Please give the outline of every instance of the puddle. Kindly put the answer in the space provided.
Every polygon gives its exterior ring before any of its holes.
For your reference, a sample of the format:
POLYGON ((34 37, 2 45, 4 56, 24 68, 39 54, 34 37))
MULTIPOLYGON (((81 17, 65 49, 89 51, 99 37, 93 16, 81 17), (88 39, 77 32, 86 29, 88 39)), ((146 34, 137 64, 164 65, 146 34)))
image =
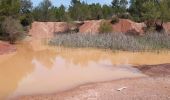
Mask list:
MULTIPOLYGON (((95 82, 106 81, 116 79, 132 77, 139 77, 144 75, 139 73, 138 73, 134 70, 133 69, 127 70, 122 67, 120 69, 119 66, 115 66, 114 66, 111 64, 106 63, 101 60, 102 61, 94 62, 88 62, 87 65, 75 64, 72 62, 68 61, 63 58, 59 56, 54 59, 52 67, 50 69, 42 64, 41 62, 36 59, 34 59, 32 63, 36 66, 35 67, 32 73, 29 74, 21 80, 18 86, 13 95, 15 98, 15 96, 24 95, 46 94, 55 93, 55 92, 64 90, 77 86, 81 84, 85 84, 91 82, 95 82)), ((120 65, 120 66, 124 66, 126 68, 131 66, 125 65, 120 65)))
POLYGON ((95 82, 99 82, 113 80, 122 78, 126 78, 141 77, 146 75, 141 74, 138 70, 132 67, 132 65, 151 64, 157 64, 166 63, 170 62, 170 53, 163 54, 165 53, 160 54, 150 53, 140 53, 120 52, 114 53, 110 51, 106 51, 90 49, 59 49, 55 48, 49 49, 44 49, 39 51, 35 51, 30 48, 32 47, 26 46, 18 46, 18 50, 17 53, 11 55, 6 57, 0 57, 0 98, 4 99, 5 98, 14 98, 19 96, 28 95, 50 94, 69 89, 83 84, 95 82), (150 60, 148 59, 153 58, 150 60))

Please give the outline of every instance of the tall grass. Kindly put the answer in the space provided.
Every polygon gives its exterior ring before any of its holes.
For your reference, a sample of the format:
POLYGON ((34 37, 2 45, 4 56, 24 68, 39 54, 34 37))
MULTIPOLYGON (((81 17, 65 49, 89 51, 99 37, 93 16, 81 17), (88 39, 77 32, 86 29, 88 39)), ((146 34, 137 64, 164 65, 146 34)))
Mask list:
POLYGON ((87 47, 94 48, 110 49, 115 50, 132 51, 138 51, 155 50, 170 49, 170 36, 169 36, 166 34, 153 33, 145 35, 146 36, 128 36, 121 33, 114 33, 110 34, 98 34, 94 35, 88 34, 63 34, 58 35, 49 42, 50 45, 60 46, 69 47, 76 47, 85 48, 83 47, 89 48, 87 47))

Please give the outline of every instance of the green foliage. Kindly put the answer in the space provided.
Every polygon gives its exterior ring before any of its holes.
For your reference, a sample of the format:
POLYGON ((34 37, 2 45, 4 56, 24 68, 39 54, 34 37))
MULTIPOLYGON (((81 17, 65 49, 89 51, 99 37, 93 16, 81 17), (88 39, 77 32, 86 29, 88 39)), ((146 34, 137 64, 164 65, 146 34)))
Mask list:
POLYGON ((156 0, 130 0, 131 4, 129 8, 129 12, 130 12, 134 20, 139 22, 147 20, 151 20, 151 19, 156 21, 157 20, 162 20, 162 22, 170 20, 170 13, 169 15, 170 9, 170 1, 168 0, 160 0, 162 1, 156 0))
POLYGON ((92 16, 90 16, 91 11, 89 10, 89 6, 84 2, 80 3, 82 2, 78 2, 76 3, 70 3, 72 4, 69 8, 69 13, 72 19, 77 20, 82 20, 80 21, 88 19, 92 16))
POLYGON ((107 5, 103 5, 102 10, 104 20, 105 19, 110 19, 112 17, 113 11, 112 7, 111 7, 107 5))
POLYGON ((23 32, 23 28, 21 24, 20 25, 20 21, 11 17, 6 17, 4 21, 2 22, 1 26, 2 32, 6 34, 7 36, 8 34, 8 38, 11 44, 15 43, 16 39, 17 41, 18 39, 22 34, 23 32))
POLYGON ((32 23, 33 19, 32 12, 32 8, 33 8, 31 0, 21 0, 20 3, 20 14, 19 18, 22 25, 24 26, 28 26, 32 23))
POLYGON ((103 18, 102 7, 98 2, 97 4, 93 4, 89 5, 90 17, 91 15, 90 19, 94 19, 95 20, 103 18))
POLYGON ((143 4, 147 1, 149 0, 130 0, 130 4, 131 4, 129 8, 129 11, 133 18, 133 20, 137 21, 138 22, 144 21, 142 19, 142 14, 147 11, 143 8, 143 4))
POLYGON ((158 10, 160 9, 158 5, 157 3, 156 5, 156 3, 152 1, 148 1, 143 4, 143 9, 145 9, 145 13, 142 14, 144 20, 149 20, 154 19, 152 20, 159 18, 160 14, 161 14, 158 10))
POLYGON ((35 20, 40 21, 45 21, 43 22, 50 21, 55 21, 55 12, 54 12, 52 4, 50 0, 43 0, 38 6, 33 9, 33 15, 35 20))
POLYGON ((163 30, 163 23, 169 21, 170 19, 170 1, 168 0, 131 0, 131 4, 129 10, 130 14, 131 12, 132 18, 132 19, 136 21, 141 22, 145 21, 147 26, 146 31, 153 31, 162 32, 163 30))
POLYGON ((33 23, 33 18, 31 14, 29 13, 30 14, 25 14, 21 15, 19 19, 21 24, 23 24, 21 25, 25 27, 31 25, 32 21, 33 23))
POLYGON ((169 14, 170 10, 170 1, 168 0, 164 0, 160 1, 159 5, 160 9, 158 11, 161 13, 160 18, 163 22, 170 21, 170 12, 169 14))
POLYGON ((30 13, 33 7, 32 4, 31 0, 20 0, 20 12, 25 14, 26 13, 30 13))
POLYGON ((12 16, 16 18, 21 19, 21 23, 25 26, 25 22, 27 26, 28 25, 33 21, 33 17, 35 21, 57 21, 78 20, 82 21, 87 20, 92 20, 103 19, 108 19, 112 18, 112 15, 116 15, 120 18, 132 19, 138 22, 142 22, 142 21, 154 19, 155 20, 162 20, 162 22, 169 21, 170 19, 170 1, 168 0, 130 0, 130 3, 128 3, 128 0, 112 0, 111 5, 102 5, 98 3, 88 4, 86 2, 78 0, 71 0, 71 4, 68 9, 62 5, 59 7, 54 7, 51 2, 50 0, 43 0, 38 6, 33 8, 31 0, 0 0, 1 4, 0 5, 0 20, 2 20, 7 16, 12 16))
POLYGON ((25 19, 25 23, 26 21, 30 22, 28 24, 32 23, 29 21, 28 20, 28 16, 30 15, 31 17, 31 6, 32 6, 31 2, 28 1, 30 0, 0 0, 0 35, 1 39, 9 40, 11 42, 9 43, 14 43, 22 34, 23 36, 22 32, 23 34, 23 28, 21 24, 25 19), (29 13, 28 12, 29 10, 29 13))
POLYGON ((60 7, 54 7, 51 5, 49 5, 49 7, 42 7, 45 6, 45 3, 49 4, 51 3, 47 3, 47 1, 50 2, 49 0, 44 0, 43 2, 39 4, 40 5, 34 8, 32 13, 36 21, 66 21, 71 19, 72 20, 84 21, 85 20, 91 20, 106 19, 110 19, 116 10, 116 13, 119 14, 126 12, 127 4, 128 3, 127 0, 120 0, 118 5, 113 8, 112 6, 104 5, 102 7, 102 5, 98 3, 88 4, 83 1, 82 2, 79 0, 71 0, 71 4, 67 10, 62 4, 60 7), (117 10, 115 9, 117 9, 116 7, 120 8, 117 10), (46 9, 42 9, 45 8, 47 8, 46 9), (47 9, 48 8, 48 11, 47 9))
POLYGON ((128 4, 128 0, 113 0, 112 2, 112 6, 114 10, 114 13, 117 15, 123 13, 127 12, 126 11, 127 6, 128 4))
POLYGON ((64 5, 62 5, 58 8, 56 7, 54 8, 55 12, 56 19, 59 21, 67 21, 68 19, 68 14, 66 12, 66 7, 65 9, 64 5))
POLYGON ((1 0, 0 7, 0 14, 1 18, 3 16, 12 16, 17 17, 20 11, 20 0, 1 0))
POLYGON ((99 28, 99 32, 102 33, 108 33, 112 32, 112 26, 109 22, 105 21, 102 21, 99 28))
MULTIPOLYGON (((39 5, 32 10, 31 15, 33 16, 34 20, 39 21, 46 21, 44 22, 49 21, 69 21, 73 19, 74 20, 84 20, 90 17, 85 16, 87 15, 91 15, 86 13, 90 13, 88 11, 88 5, 77 0, 72 0, 71 4, 73 4, 69 7, 68 11, 62 4, 60 7, 54 7, 51 2, 50 0, 43 0, 39 5), (85 12, 82 12, 83 11, 85 12)), ((31 4, 29 3, 24 3, 27 4, 31 4)))

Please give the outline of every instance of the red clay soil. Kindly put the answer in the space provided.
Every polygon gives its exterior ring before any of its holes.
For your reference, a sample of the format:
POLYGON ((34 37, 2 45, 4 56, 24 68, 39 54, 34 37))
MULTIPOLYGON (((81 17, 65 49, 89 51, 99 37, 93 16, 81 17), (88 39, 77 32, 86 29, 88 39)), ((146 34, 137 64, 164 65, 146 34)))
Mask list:
POLYGON ((0 55, 12 52, 16 51, 16 50, 15 46, 12 45, 8 43, 0 41, 0 55))
POLYGON ((63 32, 65 32, 68 28, 68 26, 66 22, 33 22, 30 30, 29 33, 32 37, 37 38, 50 38, 54 36, 54 33, 63 32))
POLYGON ((166 22, 168 23, 164 23, 163 26, 164 29, 167 34, 170 34, 170 22, 166 22))
MULTIPOLYGON (((120 19, 118 23, 112 25, 113 31, 113 32, 124 33, 128 33, 132 35, 143 35, 144 33, 144 27, 147 26, 143 23, 137 23, 127 19, 120 19)), ((90 21, 85 21, 83 25, 81 27, 80 25, 79 32, 80 33, 93 33, 91 34, 99 33, 99 28, 102 21, 103 20, 92 20, 90 21)))
POLYGON ((136 66, 136 68, 137 68, 145 74, 153 77, 157 77, 160 76, 158 77, 162 76, 160 77, 170 76, 170 64, 162 64, 158 65, 148 65, 136 66))
POLYGON ((127 19, 119 19, 119 22, 115 24, 114 23, 112 27, 114 32, 124 33, 128 33, 134 35, 143 35, 144 33, 144 29, 142 29, 146 26, 145 25, 144 23, 137 23, 127 19))
POLYGON ((99 29, 101 21, 102 20, 91 20, 89 21, 85 21, 83 25, 79 27, 79 33, 93 33, 91 34, 99 33, 99 29))
MULTIPOLYGON (((33 22, 32 24, 32 28, 31 28, 29 33, 34 37, 40 38, 47 37, 53 37, 54 35, 54 33, 62 33, 67 31, 69 27, 67 23, 65 22, 33 22)), ((144 35, 144 29, 146 26, 144 23, 140 23, 134 22, 128 19, 119 19, 119 22, 115 24, 112 24, 113 32, 122 33, 133 35, 144 35)), ((99 28, 102 21, 103 20, 91 20, 87 21, 84 21, 84 24, 80 25, 82 26, 78 26, 79 28, 79 33, 89 33, 94 34, 99 33, 99 28)), ((168 22, 163 24, 163 27, 166 33, 170 33, 170 22, 168 22)))

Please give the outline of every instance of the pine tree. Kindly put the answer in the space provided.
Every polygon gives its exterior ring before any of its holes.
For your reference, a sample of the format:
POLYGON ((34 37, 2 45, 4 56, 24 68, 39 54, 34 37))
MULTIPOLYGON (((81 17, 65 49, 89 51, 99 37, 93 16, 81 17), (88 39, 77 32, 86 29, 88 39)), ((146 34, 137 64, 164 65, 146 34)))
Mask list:
POLYGON ((108 19, 112 17, 113 11, 112 7, 111 7, 107 5, 103 5, 102 9, 103 17, 104 19, 108 19))
POLYGON ((72 0, 71 2, 71 6, 69 8, 69 12, 72 19, 77 20, 81 20, 80 15, 82 13, 81 6, 81 2, 78 0, 72 0))
POLYGON ((112 3, 112 7, 114 11, 115 14, 118 15, 126 12, 127 7, 128 3, 128 1, 126 0, 113 0, 112 3))
POLYGON ((35 7, 33 10, 33 15, 35 20, 40 21, 54 21, 55 17, 55 13, 54 13, 52 8, 53 8, 52 4, 50 0, 44 0, 38 5, 40 6, 35 7))
POLYGON ((33 8, 31 0, 21 0, 20 3, 21 4, 20 7, 20 19, 21 23, 23 26, 27 26, 31 24, 33 20, 32 13, 32 8, 33 8))
POLYGON ((10 16, 17 17, 20 11, 20 0, 1 0, 0 9, 0 15, 3 16, 10 16))

